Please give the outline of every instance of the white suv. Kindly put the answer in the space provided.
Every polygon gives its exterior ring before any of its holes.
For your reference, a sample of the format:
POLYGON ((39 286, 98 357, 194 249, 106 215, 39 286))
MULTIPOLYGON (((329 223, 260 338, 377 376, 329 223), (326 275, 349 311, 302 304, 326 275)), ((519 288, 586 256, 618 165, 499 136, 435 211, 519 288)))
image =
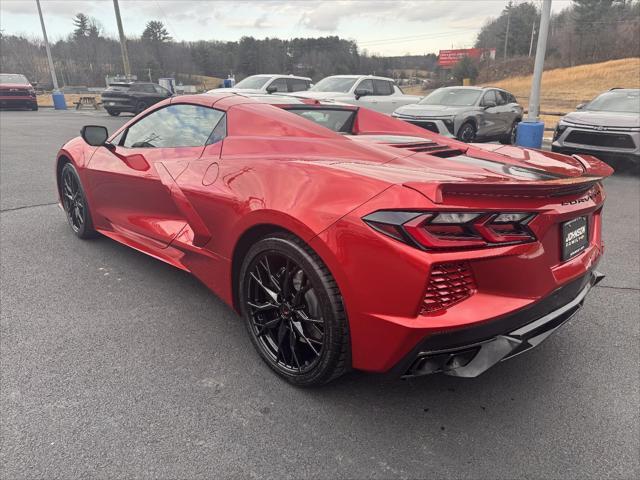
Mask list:
POLYGON ((324 78, 308 91, 296 93, 295 96, 320 100, 328 100, 361 106, 389 115, 402 106, 417 103, 422 97, 404 94, 391 78, 366 75, 337 75, 324 78))
POLYGON ((276 75, 262 74, 248 77, 240 81, 233 88, 219 88, 208 91, 208 93, 223 91, 242 93, 282 93, 303 91, 307 90, 313 85, 310 78, 290 75, 276 75))

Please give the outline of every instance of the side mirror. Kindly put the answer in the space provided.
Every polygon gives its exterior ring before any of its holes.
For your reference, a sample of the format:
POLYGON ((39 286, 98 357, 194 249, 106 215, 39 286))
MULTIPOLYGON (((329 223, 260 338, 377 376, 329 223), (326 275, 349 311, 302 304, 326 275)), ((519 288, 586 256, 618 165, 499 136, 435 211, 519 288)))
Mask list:
POLYGON ((81 136, 88 145, 95 146, 103 146, 107 140, 108 136, 108 132, 107 128, 103 126, 91 125, 87 125, 81 128, 81 136))
POLYGON ((269 85, 266 89, 267 93, 272 94, 278 91, 277 87, 274 85, 269 85))
POLYGON ((492 101, 488 101, 484 103, 483 106, 485 110, 494 107, 496 107, 496 102, 492 101))
POLYGON ((357 100, 361 97, 366 96, 371 94, 371 92, 369 90, 365 89, 356 89, 354 93, 355 95, 356 100, 357 100))
POLYGON ((576 110, 582 110, 586 105, 585 103, 581 103, 576 106, 576 110))

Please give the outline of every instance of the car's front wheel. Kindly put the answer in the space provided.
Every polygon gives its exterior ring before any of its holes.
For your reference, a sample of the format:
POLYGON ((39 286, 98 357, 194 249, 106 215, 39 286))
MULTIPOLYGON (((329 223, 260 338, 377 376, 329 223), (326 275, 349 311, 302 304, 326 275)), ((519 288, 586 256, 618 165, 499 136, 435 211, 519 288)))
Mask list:
POLYGON ((66 163, 63 168, 61 173, 60 182, 61 195, 63 207, 67 217, 68 222, 74 234, 80 238, 85 239, 95 236, 96 232, 93 227, 92 219, 89 211, 88 204, 78 173, 71 163, 66 163))
POLYGON ((466 143, 469 143, 474 141, 476 137, 476 128, 474 124, 470 122, 465 122, 460 128, 457 135, 458 139, 466 143))
POLYGON ((120 112, 119 111, 109 110, 111 109, 106 109, 107 113, 111 116, 119 116, 120 114, 120 112))
POLYGON ((262 358, 274 371, 291 383, 302 386, 310 386, 324 384, 340 376, 350 368, 350 349, 349 330, 342 300, 337 284, 329 271, 317 254, 298 238, 289 234, 276 234, 262 239, 250 248, 241 266, 239 277, 239 297, 240 307, 252 342, 262 358))

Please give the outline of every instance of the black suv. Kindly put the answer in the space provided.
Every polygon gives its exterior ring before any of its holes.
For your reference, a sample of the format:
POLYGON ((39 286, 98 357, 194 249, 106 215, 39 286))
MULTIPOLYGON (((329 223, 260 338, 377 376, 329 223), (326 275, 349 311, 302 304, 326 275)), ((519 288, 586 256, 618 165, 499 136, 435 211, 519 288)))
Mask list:
POLYGON ((110 116, 116 116, 123 112, 128 112, 138 114, 150 106, 160 101, 173 96, 171 92, 160 85, 148 82, 132 82, 128 83, 113 83, 101 94, 103 106, 110 116))

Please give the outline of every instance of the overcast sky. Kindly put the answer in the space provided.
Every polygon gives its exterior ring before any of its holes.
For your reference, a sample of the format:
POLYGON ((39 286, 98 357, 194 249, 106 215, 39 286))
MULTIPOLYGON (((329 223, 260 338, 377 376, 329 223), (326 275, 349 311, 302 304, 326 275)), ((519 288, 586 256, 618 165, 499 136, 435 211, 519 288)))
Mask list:
MULTIPOLYGON (((140 36, 148 20, 162 20, 175 40, 236 40, 243 36, 289 38, 333 35, 356 40, 361 49, 386 55, 437 53, 439 49, 471 47, 480 28, 487 19, 498 16, 506 4, 506 0, 350 0, 308 0, 216 1, 194 0, 120 0, 120 8, 126 36, 140 36)), ((112 0, 77 1, 73 0, 40 0, 49 38, 54 40, 66 37, 73 29, 72 18, 80 11, 99 20, 106 35, 117 37, 117 31, 112 0)), ((35 0, 0 0, 0 28, 4 34, 20 34, 41 38, 41 33, 35 0)), ((553 0, 553 10, 557 11, 569 5, 570 0, 553 0)))

